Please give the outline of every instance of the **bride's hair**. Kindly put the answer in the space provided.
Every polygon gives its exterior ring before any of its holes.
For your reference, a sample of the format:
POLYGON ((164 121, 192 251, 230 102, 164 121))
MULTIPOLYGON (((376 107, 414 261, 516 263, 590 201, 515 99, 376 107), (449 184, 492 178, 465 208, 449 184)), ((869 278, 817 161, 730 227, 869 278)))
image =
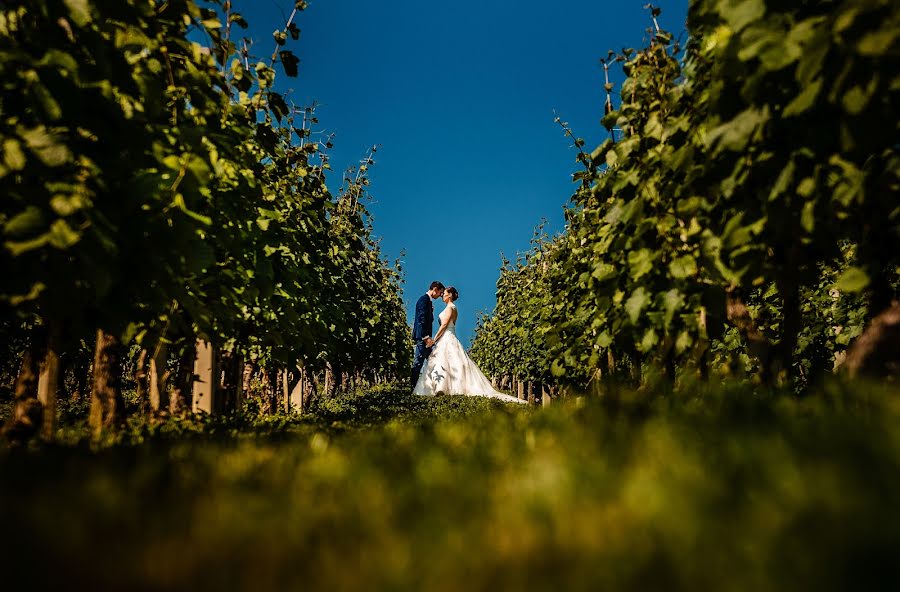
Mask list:
POLYGON ((449 293, 451 297, 451 300, 455 302, 458 298, 459 294, 456 288, 451 286, 446 288, 445 291, 449 293))

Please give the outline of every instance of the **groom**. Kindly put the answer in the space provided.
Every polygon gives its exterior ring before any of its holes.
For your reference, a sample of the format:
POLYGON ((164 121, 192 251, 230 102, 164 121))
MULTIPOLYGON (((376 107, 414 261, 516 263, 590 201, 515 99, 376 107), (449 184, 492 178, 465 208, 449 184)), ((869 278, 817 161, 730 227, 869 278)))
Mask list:
POLYGON ((440 281, 433 281, 430 286, 429 290, 419 298, 416 304, 415 315, 413 325, 413 337, 415 344, 414 359, 411 374, 411 388, 415 388, 420 372, 425 360, 428 356, 433 345, 432 334, 433 321, 434 317, 432 299, 440 298, 443 294, 445 287, 440 281))

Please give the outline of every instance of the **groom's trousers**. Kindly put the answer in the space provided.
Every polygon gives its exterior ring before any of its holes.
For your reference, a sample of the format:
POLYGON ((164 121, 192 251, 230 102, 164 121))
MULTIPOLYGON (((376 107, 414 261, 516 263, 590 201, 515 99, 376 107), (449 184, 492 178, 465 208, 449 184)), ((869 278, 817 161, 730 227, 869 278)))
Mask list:
POLYGON ((425 361, 430 354, 431 348, 427 348, 423 340, 417 340, 415 347, 413 365, 410 380, 411 388, 415 388, 420 373, 425 361))

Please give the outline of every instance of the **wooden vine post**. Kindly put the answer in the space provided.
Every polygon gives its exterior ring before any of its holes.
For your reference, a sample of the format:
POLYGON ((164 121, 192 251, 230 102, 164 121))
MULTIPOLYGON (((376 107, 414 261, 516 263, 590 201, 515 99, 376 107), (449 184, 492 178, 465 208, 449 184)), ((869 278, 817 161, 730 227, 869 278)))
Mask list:
POLYGON ((43 361, 40 366, 37 397, 43 408, 43 420, 41 428, 41 437, 45 440, 52 440, 56 429, 57 409, 57 391, 59 380, 61 331, 58 323, 50 323, 48 334, 48 343, 43 361))
POLYGON ((149 361, 149 398, 151 410, 157 412, 168 407, 168 396, 167 387, 168 373, 166 370, 166 362, 168 354, 168 349, 166 344, 161 340, 154 349, 149 361))
POLYGON ((194 364, 192 395, 192 409, 195 413, 202 412, 212 415, 216 414, 222 410, 216 387, 218 382, 215 365, 215 350, 213 344, 201 339, 196 340, 196 356, 194 364))
POLYGON ((97 333, 93 367, 93 380, 89 423, 94 438, 98 438, 106 431, 113 429, 120 423, 124 416, 124 401, 122 397, 121 387, 122 347, 116 336, 98 328, 97 333))

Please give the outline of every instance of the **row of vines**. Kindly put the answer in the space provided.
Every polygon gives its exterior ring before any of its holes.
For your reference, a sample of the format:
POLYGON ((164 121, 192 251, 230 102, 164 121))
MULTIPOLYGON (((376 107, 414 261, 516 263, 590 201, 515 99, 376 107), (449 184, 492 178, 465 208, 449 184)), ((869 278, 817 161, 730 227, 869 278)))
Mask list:
POLYGON ((900 308, 897 303, 900 274, 900 119, 900 6, 888 0, 691 0, 684 44, 658 26, 659 9, 649 5, 649 44, 641 50, 625 49, 603 59, 607 100, 602 123, 610 137, 591 152, 565 122, 558 121, 575 146, 582 169, 573 176, 578 187, 566 211, 566 231, 552 238, 538 232, 529 251, 501 268, 496 311, 479 322, 472 354, 489 374, 581 390, 602 389, 610 380, 641 384, 655 376, 674 381, 731 377, 801 390, 840 368, 879 375, 897 374, 900 354, 900 308), (617 94, 608 74, 621 66, 625 79, 617 94))
POLYGON ((299 403, 352 381, 376 381, 406 374, 410 347, 401 291, 401 270, 382 256, 365 207, 368 169, 374 162, 374 149, 345 173, 339 192, 326 187, 331 138, 319 130, 315 107, 298 106, 274 87, 277 72, 297 77, 299 60, 286 46, 301 35, 296 20, 307 3, 299 1, 260 59, 250 38, 239 35, 248 23, 229 0, 33 0, 5 2, 0 10, 0 194, 0 226, 2 230, 0 306, 1 373, 16 406, 5 432, 12 440, 24 440, 41 430, 46 438, 53 438, 59 397, 90 397, 90 424, 97 435, 122 423, 124 411, 123 387, 135 388, 141 407, 156 414, 189 409, 198 347, 213 343, 220 411, 231 409, 256 392, 261 406, 273 410, 301 386, 299 403))

